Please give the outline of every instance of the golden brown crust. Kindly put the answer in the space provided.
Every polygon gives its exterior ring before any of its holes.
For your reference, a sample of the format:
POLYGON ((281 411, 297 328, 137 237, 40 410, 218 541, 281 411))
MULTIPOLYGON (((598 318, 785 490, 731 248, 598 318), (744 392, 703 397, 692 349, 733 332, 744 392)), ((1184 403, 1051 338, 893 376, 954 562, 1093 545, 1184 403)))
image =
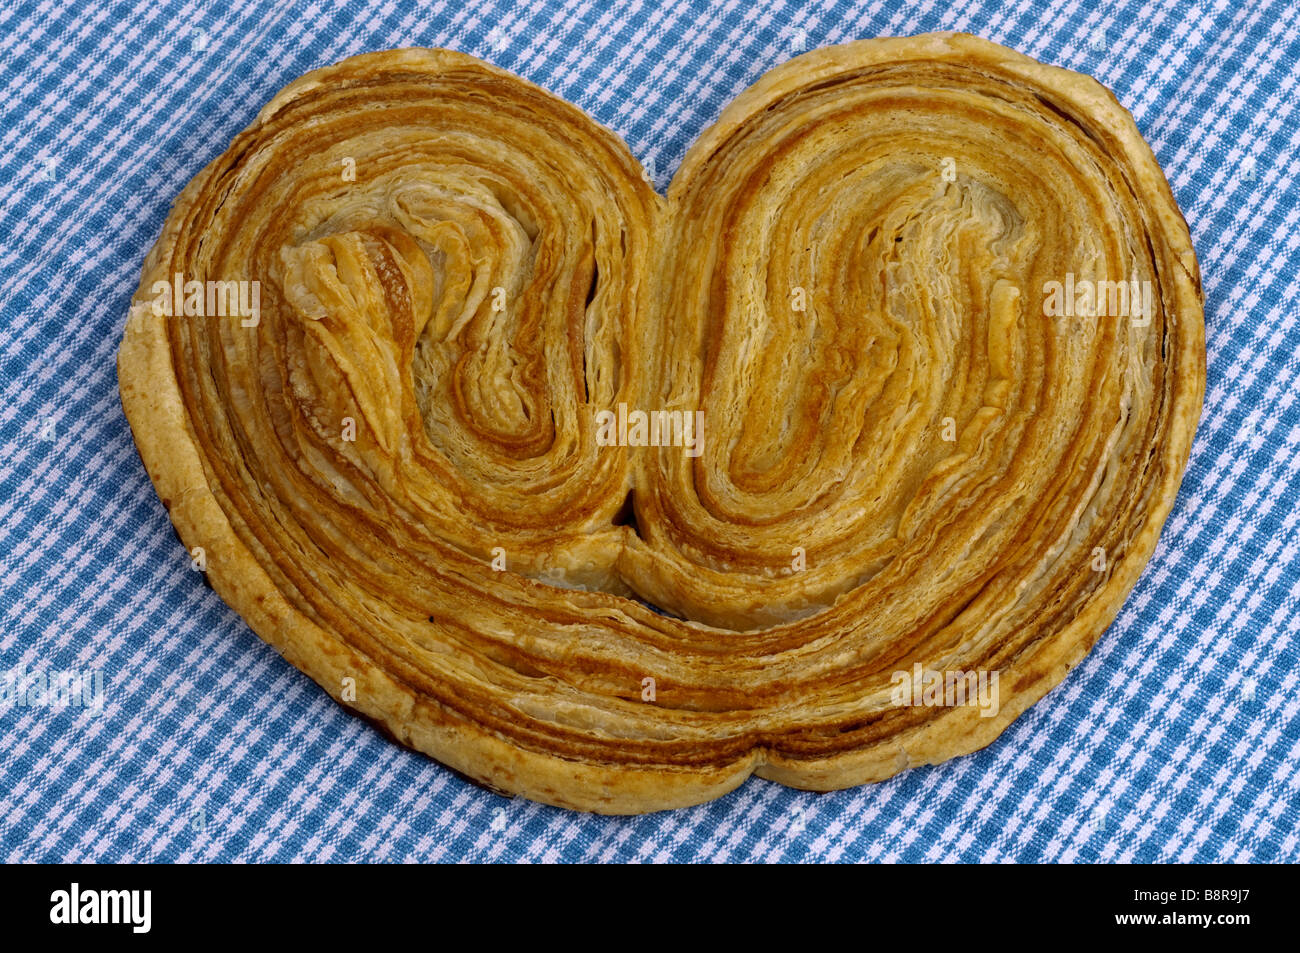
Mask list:
POLYGON ((210 582, 257 633, 344 704, 385 725, 400 741, 500 790, 563 806, 616 814, 705 802, 754 774, 819 791, 872 781, 983 747, 1065 675, 1109 625, 1153 550, 1189 454, 1205 383, 1200 277, 1186 227, 1157 163, 1125 110, 1097 82, 967 35, 937 34, 820 49, 775 68, 734 101, 689 152, 665 200, 654 194, 624 143, 573 107, 505 72, 449 50, 400 50, 355 57, 292 82, 179 197, 146 266, 118 358, 122 400, 145 465, 187 548, 203 547, 210 582), (1151 318, 1045 316, 1044 288, 1069 274, 1081 281, 1138 279, 1153 288, 1151 318), (260 282, 260 318, 155 315, 153 288, 178 273, 186 280, 260 282), (602 446, 598 420, 621 407, 705 414, 698 457, 679 447, 602 446), (930 671, 998 672, 998 708, 900 706, 892 689, 917 664, 930 671))

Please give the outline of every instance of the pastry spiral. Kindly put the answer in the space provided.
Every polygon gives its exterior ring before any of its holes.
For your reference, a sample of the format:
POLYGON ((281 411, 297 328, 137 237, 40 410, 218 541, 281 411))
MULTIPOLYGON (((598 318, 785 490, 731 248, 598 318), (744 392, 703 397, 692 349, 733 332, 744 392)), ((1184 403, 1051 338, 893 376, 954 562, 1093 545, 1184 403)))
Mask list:
POLYGON ((966 35, 934 34, 818 49, 773 69, 735 100, 690 150, 664 199, 622 142, 573 106, 502 70, 449 50, 403 50, 357 56, 294 81, 181 193, 147 261, 118 357, 122 400, 143 460, 180 536, 220 595, 265 639, 337 699, 417 749, 501 791, 582 810, 624 814, 702 802, 754 775, 818 791, 874 781, 985 746, 1083 657, 1113 619, 1153 550, 1188 457, 1205 385, 1200 277, 1187 229, 1162 172, 1128 114, 1098 82, 966 35), (898 687, 949 671, 997 674, 994 706, 899 702, 898 687), (256 291, 215 315, 212 294, 253 284, 256 291))

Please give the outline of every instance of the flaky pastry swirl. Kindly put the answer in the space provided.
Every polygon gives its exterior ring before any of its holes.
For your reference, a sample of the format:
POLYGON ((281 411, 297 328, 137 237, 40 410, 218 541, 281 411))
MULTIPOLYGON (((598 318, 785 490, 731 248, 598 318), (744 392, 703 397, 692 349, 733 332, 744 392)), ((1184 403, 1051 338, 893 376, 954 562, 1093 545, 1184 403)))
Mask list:
POLYGON ((187 549, 200 553, 211 585, 260 635, 339 700, 413 747, 499 790, 571 808, 623 814, 716 798, 752 774, 819 791, 873 781, 983 747, 1065 675, 1109 625, 1153 550, 1187 460, 1205 385, 1200 277, 1187 229, 1162 172, 1125 109, 1096 81, 966 35, 937 34, 821 48, 776 67, 735 100, 691 148, 664 199, 617 136, 538 87, 459 52, 412 49, 360 55, 290 83, 180 195, 147 262, 118 358, 122 400, 145 465, 187 549), (998 673, 997 706, 899 703, 900 673, 998 673), (699 428, 649 442, 627 426, 638 410, 699 428), (1124 283, 1130 314, 1087 304, 1078 291, 1124 283), (259 289, 217 315, 205 287, 259 289))

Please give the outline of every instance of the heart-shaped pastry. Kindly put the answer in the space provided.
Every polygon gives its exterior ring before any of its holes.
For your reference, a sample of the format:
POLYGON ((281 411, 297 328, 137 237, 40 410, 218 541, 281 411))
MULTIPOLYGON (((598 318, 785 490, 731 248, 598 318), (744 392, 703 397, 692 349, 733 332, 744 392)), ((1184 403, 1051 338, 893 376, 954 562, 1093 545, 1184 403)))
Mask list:
POLYGON ((1187 460, 1204 392, 1204 325, 1198 268, 1186 226, 1160 168, 1125 109, 1098 82, 967 35, 937 34, 822 48, 776 67, 737 98, 691 148, 663 199, 620 139, 574 107, 508 73, 458 52, 412 49, 360 55, 295 80, 181 193, 147 262, 118 358, 122 400, 144 463, 195 565, 256 632, 340 701, 409 745, 497 789, 557 805, 619 814, 705 802, 754 775, 817 791, 864 783, 981 748, 1058 682, 1109 626, 1153 550, 1187 460))

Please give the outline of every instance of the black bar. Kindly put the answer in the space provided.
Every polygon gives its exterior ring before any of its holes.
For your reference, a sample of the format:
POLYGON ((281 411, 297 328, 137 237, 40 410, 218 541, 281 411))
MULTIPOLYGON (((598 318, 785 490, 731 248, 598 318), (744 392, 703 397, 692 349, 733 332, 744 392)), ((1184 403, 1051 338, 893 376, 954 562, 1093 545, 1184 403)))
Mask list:
POLYGON ((283 939, 287 942, 400 939, 413 933, 447 941, 467 923, 493 930, 494 947, 504 930, 551 931, 546 923, 587 934, 601 918, 627 929, 626 942, 662 942, 698 923, 797 918, 803 931, 811 918, 819 934, 845 929, 876 945, 882 930, 919 941, 973 941, 982 935, 1133 939, 1183 941, 1194 935, 1234 942, 1288 928, 1282 909, 1291 869, 1254 866, 903 866, 835 871, 679 871, 655 884, 637 874, 606 873, 594 884, 587 873, 439 871, 399 866, 123 866, 29 865, 0 869, 0 917, 14 938, 28 934, 144 942, 200 937, 205 941, 283 939), (119 909, 118 923, 53 922, 70 920, 73 886, 86 917, 119 909), (683 882, 698 876, 710 878, 706 887, 683 882))

